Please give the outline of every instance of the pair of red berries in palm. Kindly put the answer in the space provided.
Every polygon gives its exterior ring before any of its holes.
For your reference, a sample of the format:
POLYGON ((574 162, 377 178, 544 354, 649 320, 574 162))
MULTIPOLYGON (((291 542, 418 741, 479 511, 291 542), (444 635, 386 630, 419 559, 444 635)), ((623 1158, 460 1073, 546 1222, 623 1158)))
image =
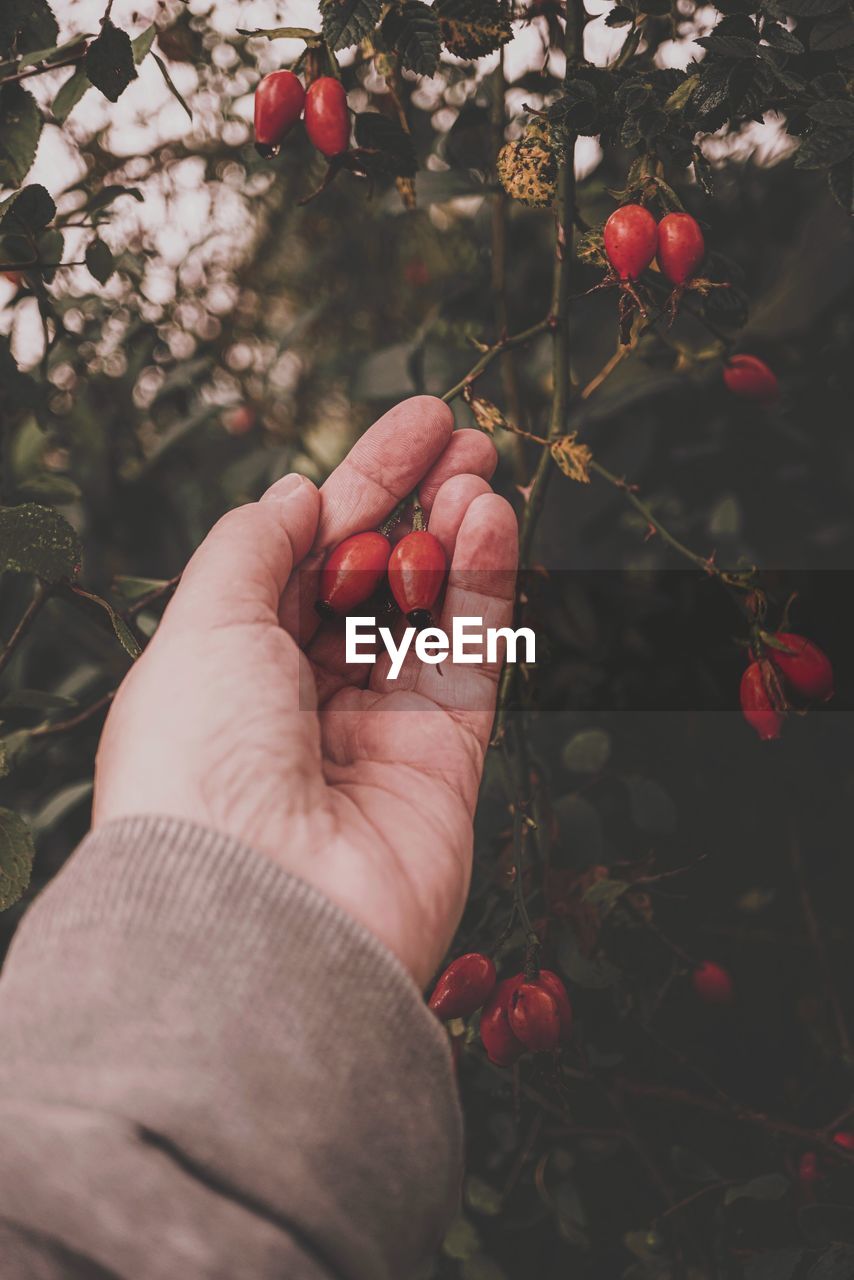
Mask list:
POLYGON ((372 597, 386 580, 395 602, 412 624, 423 628, 431 622, 431 610, 442 590, 446 569, 445 553, 439 540, 430 531, 414 529, 403 537, 393 548, 388 538, 380 532, 368 531, 353 535, 331 551, 321 572, 318 612, 327 616, 345 614, 372 597))
POLYGON ((626 204, 611 213, 604 227, 605 251, 612 269, 622 282, 635 282, 656 258, 663 275, 676 287, 683 287, 695 274, 705 255, 705 243, 702 231, 696 220, 690 214, 677 212, 667 214, 658 223, 646 207, 638 204, 626 204))
POLYGON ((785 690, 792 692, 801 700, 808 702, 826 702, 834 695, 834 672, 830 660, 820 647, 805 637, 786 632, 778 632, 771 635, 761 657, 751 661, 741 679, 740 700, 743 716, 763 741, 779 738, 788 708, 785 690))
POLYGON ((269 74, 262 79, 255 92, 254 113, 256 147, 260 154, 267 156, 276 154, 283 140, 304 113, 305 128, 310 141, 322 154, 331 159, 347 150, 350 137, 350 121, 346 93, 340 81, 333 77, 318 77, 305 91, 299 78, 291 71, 281 70, 269 74))
POLYGON ((525 1052, 551 1052, 570 1035, 572 1024, 572 1011, 566 988, 557 974, 543 968, 531 978, 522 973, 498 982, 493 961, 481 953, 469 953, 452 962, 441 975, 428 1002, 428 1007, 443 1021, 469 1016, 481 1008, 480 1035, 489 1059, 498 1066, 510 1065, 525 1052))

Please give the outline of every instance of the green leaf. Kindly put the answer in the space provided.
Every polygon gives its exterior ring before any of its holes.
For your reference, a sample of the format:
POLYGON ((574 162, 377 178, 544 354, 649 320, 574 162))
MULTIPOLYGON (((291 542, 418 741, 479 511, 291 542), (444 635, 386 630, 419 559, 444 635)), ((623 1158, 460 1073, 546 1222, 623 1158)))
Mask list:
POLYGON ((364 38, 372 33, 378 21, 383 7, 382 0, 321 0, 322 34, 333 50, 345 49, 359 43, 364 38))
POLYGON ((90 197, 87 202, 85 208, 93 216, 108 208, 115 200, 124 195, 130 196, 140 203, 144 201, 143 193, 137 187, 128 187, 116 184, 108 184, 90 197))
POLYGON ((463 1193, 465 1205, 474 1212, 487 1216, 495 1216, 500 1213, 503 1205, 502 1195, 495 1187, 475 1175, 470 1175, 465 1178, 463 1193))
POLYGON ((102 285, 107 282, 114 271, 114 260, 112 252, 105 242, 96 237, 87 247, 85 253, 85 260, 87 268, 92 276, 102 285))
POLYGON ((19 815, 5 808, 0 808, 0 910, 5 910, 19 900, 29 885, 35 850, 29 828, 19 815))
POLYGON ((621 979, 620 971, 606 959, 600 956, 586 956, 581 953, 577 940, 571 929, 566 929, 559 938, 557 952, 559 966, 566 977, 581 987, 592 990, 605 989, 614 985, 621 979))
POLYGON ((834 12, 846 4, 848 0, 779 0, 779 6, 782 11, 795 17, 816 17, 834 12))
POLYGON ((39 838, 55 827, 92 795, 93 785, 92 779, 89 778, 66 786, 55 792, 39 811, 32 816, 32 833, 39 838))
POLYGON ((355 134, 358 146, 377 151, 380 171, 403 177, 413 177, 417 170, 417 162, 411 137, 402 128, 398 122, 376 112, 367 112, 356 115, 355 134))
POLYGON ((854 157, 849 157, 848 159, 832 167, 828 174, 828 183, 833 198, 848 216, 854 216, 854 157))
POLYGON ((23 69, 28 66, 40 63, 51 63, 71 53, 79 48, 82 54, 84 45, 90 36, 82 34, 78 34, 63 42, 29 52, 21 58, 18 64, 19 69, 23 69))
POLYGON ((757 45, 755 41, 736 35, 720 35, 713 32, 709 36, 698 38, 695 42, 707 48, 709 52, 726 58, 737 59, 755 59, 757 55, 757 45))
POLYGON ((496 0, 437 0, 435 7, 438 14, 443 41, 448 51, 456 56, 471 60, 484 56, 498 49, 512 38, 512 28, 506 8, 496 0))
POLYGON ((15 507, 0 508, 0 573, 7 571, 35 574, 45 582, 56 583, 63 579, 73 579, 79 571, 82 554, 81 544, 77 534, 70 524, 52 508, 33 504, 26 504, 15 507))
POLYGON ((565 746, 562 753, 563 764, 569 771, 584 774, 595 774, 600 772, 606 765, 611 753, 611 736, 604 729, 590 728, 575 734, 565 746))
POLYGON ((802 142, 795 156, 794 164, 796 168, 809 170, 827 168, 838 165, 854 153, 854 130, 849 126, 838 128, 823 126, 818 129, 802 142))
POLYGON ((630 24, 634 19, 634 15, 631 9, 620 5, 616 5, 608 13, 605 18, 605 24, 611 28, 619 28, 630 24))
POLYGON ((817 22, 811 30, 809 38, 809 46, 812 51, 817 52, 833 51, 846 48, 854 44, 854 23, 851 19, 850 12, 846 10, 831 14, 817 22))
POLYGON ((591 803, 582 796, 575 794, 560 796, 555 802, 553 808, 557 830, 555 858, 559 865, 575 867, 579 869, 602 862, 604 839, 601 819, 598 812, 591 803))
POLYGON ((34 161, 43 123, 41 113, 32 95, 19 84, 11 83, 0 88, 0 186, 17 187, 23 182, 34 161))
POLYGON ((668 834, 674 831, 677 823, 676 809, 669 795, 660 784, 653 780, 637 777, 627 779, 632 817, 635 824, 641 831, 653 834, 668 834))
POLYGON ((781 1199, 788 1191, 790 1187, 790 1180, 778 1172, 758 1177, 740 1185, 728 1188, 723 1202, 727 1205, 744 1198, 762 1201, 772 1201, 781 1199))
POLYGON ((398 53, 402 66, 420 75, 433 76, 438 65, 441 42, 439 23, 435 10, 420 0, 406 0, 401 7, 391 9, 383 23, 382 29, 384 38, 398 53))
POLYGON ((83 601, 95 605, 107 614, 117 639, 128 654, 134 661, 139 657, 142 651, 138 642, 126 622, 107 600, 92 592, 88 591, 76 584, 68 597, 78 601, 83 601))
POLYGON ((829 99, 817 103, 808 109, 807 113, 810 118, 821 124, 846 128, 854 130, 854 101, 829 99))
POLYGON ((621 880, 606 878, 596 882, 587 889, 582 900, 588 905, 604 908, 603 915, 632 887, 628 882, 621 880))
POLYGON ((163 77, 164 81, 172 94, 180 104, 188 116, 192 123, 193 117, 192 111, 173 81, 166 65, 162 58, 154 51, 152 55, 163 77))
POLYGON ((85 67, 89 80, 112 102, 116 102, 127 87, 137 76, 134 61, 134 52, 130 37, 108 20, 103 26, 100 35, 90 46, 86 58, 85 67))
POLYGON ((52 112, 57 122, 64 123, 73 109, 79 102, 92 85, 84 68, 80 67, 65 82, 57 93, 52 105, 52 112))
POLYGON ((68 476, 47 472, 42 472, 23 481, 19 486, 21 496, 38 501, 42 501, 63 505, 80 499, 81 492, 77 484, 68 476))
POLYGON ((491 1258, 483 1253, 477 1253, 465 1259, 462 1264, 461 1275, 461 1280, 508 1280, 507 1273, 491 1258))
POLYGON ((480 1239, 477 1231, 473 1224, 463 1217, 459 1217, 451 1226, 445 1236, 442 1246, 442 1251, 446 1256, 458 1260, 469 1258, 480 1252, 480 1239))
POLYGON ((135 38, 131 41, 134 63, 137 65, 141 64, 150 51, 155 37, 157 33, 157 26, 153 23, 135 38))
POLYGON ((0 48, 11 50, 13 46, 18 54, 55 45, 59 36, 58 26, 47 0, 3 0, 0 10, 0 48))
POLYGON ((23 233, 28 239, 37 237, 53 219, 56 213, 56 207, 53 200, 45 188, 38 184, 29 184, 0 204, 0 232, 7 234, 23 233))
POLYGON ((762 33, 762 37, 771 48, 784 52, 797 55, 803 53, 804 47, 801 41, 791 32, 777 23, 766 21, 762 33))
POLYGON ((167 587, 167 580, 145 578, 130 576, 117 576, 112 585, 113 591, 129 601, 134 601, 154 591, 167 587))
POLYGON ((270 29, 247 29, 237 28, 237 33, 243 36, 265 38, 270 40, 282 38, 301 39, 311 42, 316 42, 320 40, 320 34, 312 29, 300 27, 278 27, 270 29))
POLYGON ((13 691, 0 702, 0 717, 4 717, 9 711, 39 711, 62 710, 77 706, 75 699, 66 696, 39 690, 19 689, 13 691))

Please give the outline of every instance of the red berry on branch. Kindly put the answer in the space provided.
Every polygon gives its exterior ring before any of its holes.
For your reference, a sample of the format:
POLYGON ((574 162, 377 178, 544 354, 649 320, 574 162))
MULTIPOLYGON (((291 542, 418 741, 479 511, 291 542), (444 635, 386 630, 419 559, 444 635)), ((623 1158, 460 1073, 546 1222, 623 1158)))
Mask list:
POLYGON ((727 1004, 731 1002, 733 995, 733 986, 731 977, 723 967, 711 961, 704 961, 691 975, 692 984, 696 993, 705 1004, 727 1004))
POLYGON ((764 361, 753 355, 747 354, 736 354, 730 358, 724 367, 723 379, 726 386, 734 395, 769 405, 779 398, 779 383, 775 374, 764 361))
POLYGON ((499 1066, 508 1066, 517 1060, 524 1052, 524 1046, 517 1038, 511 1029, 508 1018, 508 1007, 510 999, 517 986, 523 981, 523 975, 517 975, 499 982, 484 1008, 480 1022, 480 1034, 483 1045, 491 1062, 499 1066))
POLYGON ((658 224, 656 258, 661 271, 670 282, 677 286, 682 285, 693 276, 705 255, 705 242, 700 226, 692 216, 686 213, 675 212, 665 215, 658 224))
POLYGON ((541 969, 538 978, 540 985, 546 989, 555 1001, 560 1021, 561 1040, 569 1039, 573 1022, 573 1013, 566 987, 558 975, 552 971, 545 969, 541 969))
POLYGON ((431 623, 431 610, 442 588, 446 569, 446 558, 441 544, 435 536, 427 531, 413 530, 399 541, 392 551, 388 566, 388 579, 392 593, 399 607, 415 626, 425 626, 431 623))
POLYGON ((470 953, 459 957, 448 966, 438 980, 427 1005, 442 1021, 469 1016, 484 1004, 496 985, 496 970, 492 959, 482 953, 470 953))
POLYGON ((511 995, 508 1010, 508 1020, 511 1029, 519 1041, 532 1052, 549 1052, 557 1048, 562 1032, 561 1022, 556 1001, 547 988, 535 980, 520 983, 511 995))
POLYGON ((802 1186, 810 1187, 819 1180, 820 1174, 817 1154, 811 1150, 802 1154, 798 1163, 798 1179, 802 1186))
POLYGON ((256 148, 262 156, 270 156, 275 154, 284 138, 300 117, 306 97, 302 84, 296 75, 286 69, 271 73, 263 78, 255 91, 254 104, 254 113, 256 148))
POLYGON ((779 737, 785 716, 772 692, 776 678, 769 663, 754 661, 747 668, 742 677, 740 688, 740 700, 742 713, 746 721, 757 733, 763 741, 773 740, 779 737))
POLYGON ((343 614, 369 598, 381 583, 385 575, 391 550, 388 538, 377 532, 370 531, 352 535, 331 551, 324 565, 320 578, 320 595, 316 607, 321 615, 343 614))
POLYGON ((829 700, 834 695, 834 676, 832 664, 826 654, 815 644, 807 638, 792 633, 778 632, 773 634, 773 639, 786 647, 789 652, 768 645, 766 652, 768 657, 793 691, 805 699, 822 702, 829 700))
POLYGON ((311 83, 306 93, 304 118, 306 131, 311 142, 321 153, 329 158, 339 155, 348 149, 350 137, 350 120, 346 92, 342 83, 334 77, 321 77, 311 83))
POLYGON ((635 204, 629 204, 620 207, 611 214, 604 226, 604 245, 609 262, 622 281, 635 280, 650 264, 656 252, 658 240, 656 221, 645 207, 635 204))
POLYGON ((854 1133, 847 1131, 839 1131, 833 1135, 833 1143, 841 1149, 850 1152, 854 1153, 854 1133))

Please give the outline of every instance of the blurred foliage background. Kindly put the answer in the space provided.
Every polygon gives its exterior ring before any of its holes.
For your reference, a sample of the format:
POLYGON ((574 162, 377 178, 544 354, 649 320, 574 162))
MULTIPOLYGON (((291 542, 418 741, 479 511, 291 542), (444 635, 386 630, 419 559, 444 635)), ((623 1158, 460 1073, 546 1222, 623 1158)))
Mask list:
MULTIPOLYGON (((760 567, 774 622, 794 591, 792 622, 834 658, 839 690, 831 707, 789 720, 779 744, 759 744, 737 712, 745 617, 721 582, 683 564, 612 486, 552 481, 524 586, 541 658, 516 691, 538 826, 538 857, 524 884, 550 960, 570 981, 579 1032, 563 1062, 525 1060, 518 1075, 488 1066, 469 1027, 459 1067, 470 1145, 464 1212, 427 1274, 444 1278, 841 1280, 854 1275, 854 1166, 830 1137, 852 1100, 851 1020, 852 614, 849 570, 854 557, 850 230, 821 173, 795 168, 779 115, 759 112, 703 135, 714 195, 704 194, 688 170, 673 179, 685 206, 701 220, 715 267, 735 282, 737 300, 710 300, 728 339, 768 360, 781 379, 782 400, 767 411, 725 393, 717 338, 684 313, 665 342, 650 337, 567 421, 611 473, 627 477, 670 531, 700 555, 760 567), (693 958, 723 962, 734 977, 736 1001, 722 1009, 699 1005, 686 980, 693 958), (818 1150, 819 1182, 798 1176, 799 1161, 818 1150), (589 902, 584 892, 603 875, 617 888, 589 902)), ((58 207, 40 263, 83 261, 95 231, 105 249, 86 266, 30 271, 2 284, 3 503, 37 503, 57 509, 82 539, 82 584, 123 614, 125 649, 103 608, 61 589, 44 606, 2 676, 3 803, 26 817, 37 847, 30 888, 0 919, 4 947, 26 907, 87 831, 94 752, 108 698, 159 617, 161 585, 174 577, 217 516, 295 467, 320 482, 369 422, 400 397, 446 392, 478 358, 471 340, 491 342, 543 318, 552 287, 554 216, 504 199, 493 182, 496 148, 561 91, 562 51, 549 45, 560 7, 538 4, 519 16, 507 51, 468 64, 446 55, 432 78, 404 77, 402 90, 419 165, 412 210, 390 177, 372 181, 346 173, 306 206, 324 167, 299 129, 271 162, 252 149, 251 95, 260 73, 293 61, 302 43, 239 36, 238 28, 318 24, 313 6, 164 1, 143 14, 117 2, 111 19, 136 38, 147 33, 192 121, 148 57, 116 105, 91 88, 62 121, 55 96, 75 71, 50 71, 28 82, 46 119, 30 180, 47 185, 58 207), (499 220, 507 243, 504 298, 496 298, 493 248, 499 220)), ((456 949, 496 948, 511 972, 522 938, 505 932, 513 901, 511 820, 497 753, 489 758, 477 831, 474 886, 456 949)), ((553 389, 548 333, 489 368, 476 387, 531 431, 544 431, 553 389)), ((571 377, 583 387, 615 351, 614 293, 585 294, 602 270, 577 263, 570 307, 571 377)), ((720 13, 683 1, 648 12, 642 66, 686 67, 720 13)), ((589 228, 609 214, 636 150, 585 138, 577 145, 577 216, 589 228)), ((394 116, 386 84, 364 46, 339 55, 352 108, 394 116)), ((499 431, 496 486, 521 509, 539 450, 499 431)), ((626 32, 604 25, 609 5, 591 0, 586 55, 600 67, 617 55, 626 32)), ((32 577, 6 573, 0 585, 4 642, 33 598, 32 577)), ((101 8, 82 0, 62 6, 60 38, 96 32, 101 8)), ((458 425, 473 425, 468 407, 455 400, 458 425)))

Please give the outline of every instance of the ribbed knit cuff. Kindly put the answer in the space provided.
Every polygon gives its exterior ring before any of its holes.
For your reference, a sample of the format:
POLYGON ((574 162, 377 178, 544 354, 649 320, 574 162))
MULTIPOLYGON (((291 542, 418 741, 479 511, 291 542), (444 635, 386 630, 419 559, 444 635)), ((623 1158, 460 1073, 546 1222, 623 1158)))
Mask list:
POLYGON ((20 1096, 98 1108, 133 1119, 174 1145, 189 1163, 299 1234, 344 1277, 399 1280, 435 1245, 457 1201, 462 1127, 446 1040, 409 975, 378 940, 315 889, 233 839, 176 819, 141 817, 111 823, 90 835, 28 913, 13 944, 0 987, 0 1030, 4 1045, 0 1084, 20 1096))

